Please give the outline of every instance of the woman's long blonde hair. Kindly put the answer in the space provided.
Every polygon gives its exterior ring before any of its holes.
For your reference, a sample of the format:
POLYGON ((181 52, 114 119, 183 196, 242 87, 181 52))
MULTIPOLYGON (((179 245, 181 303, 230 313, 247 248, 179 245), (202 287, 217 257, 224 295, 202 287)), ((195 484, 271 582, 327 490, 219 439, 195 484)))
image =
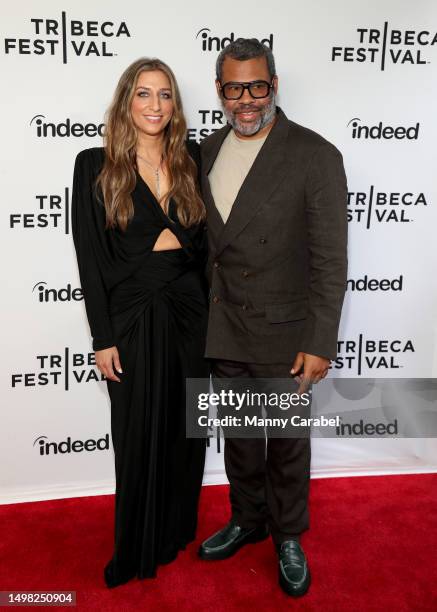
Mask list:
POLYGON ((186 227, 199 223, 205 216, 205 209, 197 187, 197 166, 187 151, 185 143, 186 139, 186 124, 179 90, 174 74, 168 65, 156 58, 140 58, 129 66, 122 75, 118 83, 111 105, 106 114, 106 123, 104 140, 105 152, 105 162, 96 182, 96 186, 100 186, 103 196, 106 213, 106 227, 118 227, 124 231, 134 213, 134 209, 131 194, 136 184, 136 158, 137 130, 131 115, 131 105, 139 75, 144 71, 161 70, 169 79, 174 107, 173 115, 165 130, 164 143, 164 154, 170 176, 170 187, 164 197, 168 202, 172 197, 176 205, 177 215, 182 225, 186 227))

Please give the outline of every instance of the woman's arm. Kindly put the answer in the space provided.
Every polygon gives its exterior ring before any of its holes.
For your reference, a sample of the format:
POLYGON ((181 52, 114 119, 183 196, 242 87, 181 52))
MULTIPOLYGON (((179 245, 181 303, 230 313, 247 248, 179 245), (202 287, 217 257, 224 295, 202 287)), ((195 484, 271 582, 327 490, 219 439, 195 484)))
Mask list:
POLYGON ((93 172, 92 158, 88 149, 77 154, 74 170, 72 198, 72 230, 77 259, 80 278, 90 330, 93 338, 93 350, 97 351, 115 346, 109 314, 107 293, 99 267, 99 246, 104 240, 104 232, 105 214, 104 207, 95 199, 94 190, 95 171, 93 172))

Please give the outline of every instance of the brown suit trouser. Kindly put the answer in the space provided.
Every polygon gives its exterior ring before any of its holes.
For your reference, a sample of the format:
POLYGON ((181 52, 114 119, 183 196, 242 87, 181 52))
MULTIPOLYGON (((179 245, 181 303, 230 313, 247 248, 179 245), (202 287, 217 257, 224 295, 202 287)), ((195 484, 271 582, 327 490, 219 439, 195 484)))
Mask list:
MULTIPOLYGON (((224 460, 227 477, 230 483, 230 500, 233 520, 245 529, 268 523, 274 542, 278 548, 283 541, 299 535, 309 527, 308 497, 309 491, 311 451, 310 438, 274 438, 266 436, 262 438, 225 438, 224 460)), ((289 378, 292 364, 256 364, 225 360, 213 360, 213 376, 231 378, 289 378)))

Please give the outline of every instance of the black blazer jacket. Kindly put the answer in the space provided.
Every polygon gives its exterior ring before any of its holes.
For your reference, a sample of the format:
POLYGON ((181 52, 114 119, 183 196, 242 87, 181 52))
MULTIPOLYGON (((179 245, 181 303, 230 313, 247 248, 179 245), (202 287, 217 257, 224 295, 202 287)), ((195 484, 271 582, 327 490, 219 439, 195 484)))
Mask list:
POLYGON ((336 358, 338 329, 347 276, 347 185, 341 154, 334 146, 318 134, 287 119, 279 107, 276 121, 254 162, 235 200, 228 221, 224 224, 212 196, 208 174, 231 127, 227 125, 201 142, 202 172, 202 191, 207 211, 209 251, 207 274, 211 286, 209 322, 205 357, 256 363, 291 363, 299 351, 332 359, 336 358))

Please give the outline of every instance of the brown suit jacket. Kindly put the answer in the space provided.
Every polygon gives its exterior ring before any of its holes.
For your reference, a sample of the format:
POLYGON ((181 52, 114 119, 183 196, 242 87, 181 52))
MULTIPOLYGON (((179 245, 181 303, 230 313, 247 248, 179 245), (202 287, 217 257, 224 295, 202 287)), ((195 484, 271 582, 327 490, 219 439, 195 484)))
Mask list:
POLYGON ((291 121, 278 109, 277 119, 240 190, 225 225, 212 197, 208 176, 222 144, 231 127, 227 125, 201 142, 202 170, 202 191, 207 211, 209 250, 207 274, 211 286, 209 321, 205 357, 256 363, 292 363, 297 352, 301 351, 331 359, 336 357, 338 328, 346 284, 347 264, 347 185, 341 154, 333 145, 316 133, 291 121))

